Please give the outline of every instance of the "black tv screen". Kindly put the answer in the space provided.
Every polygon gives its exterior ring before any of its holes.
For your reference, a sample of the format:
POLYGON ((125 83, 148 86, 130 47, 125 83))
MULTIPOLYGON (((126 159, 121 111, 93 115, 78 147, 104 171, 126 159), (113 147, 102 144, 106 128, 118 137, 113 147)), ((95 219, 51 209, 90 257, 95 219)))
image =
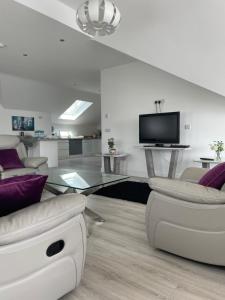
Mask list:
POLYGON ((139 116, 139 143, 160 144, 179 144, 180 140, 180 112, 171 112, 169 113, 147 114, 139 116))

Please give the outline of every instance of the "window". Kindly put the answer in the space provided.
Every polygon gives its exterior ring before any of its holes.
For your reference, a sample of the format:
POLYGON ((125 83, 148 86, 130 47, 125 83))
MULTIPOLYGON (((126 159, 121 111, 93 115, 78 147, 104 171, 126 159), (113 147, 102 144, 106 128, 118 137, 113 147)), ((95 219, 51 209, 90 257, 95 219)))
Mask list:
POLYGON ((72 137, 72 132, 70 131, 60 131, 60 137, 63 138, 67 138, 72 137))
POLYGON ((65 120, 75 120, 87 110, 93 103, 88 101, 78 100, 76 100, 59 118, 65 120))

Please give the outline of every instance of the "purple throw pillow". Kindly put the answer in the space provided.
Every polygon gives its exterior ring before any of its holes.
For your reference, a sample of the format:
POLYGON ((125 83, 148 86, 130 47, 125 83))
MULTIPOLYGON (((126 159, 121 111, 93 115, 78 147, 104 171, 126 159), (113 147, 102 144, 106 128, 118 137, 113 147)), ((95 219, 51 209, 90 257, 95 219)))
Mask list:
POLYGON ((37 175, 26 175, 20 176, 13 177, 6 179, 0 180, 0 217, 4 216, 31 205, 36 203, 40 201, 43 189, 47 179, 47 176, 37 175))
POLYGON ((217 189, 221 189, 225 182, 225 163, 221 163, 216 166, 208 171, 200 180, 198 183, 204 186, 209 187, 215 188, 217 189))
POLYGON ((0 152, 0 164, 4 170, 11 169, 25 168, 19 157, 16 149, 1 149, 0 152))

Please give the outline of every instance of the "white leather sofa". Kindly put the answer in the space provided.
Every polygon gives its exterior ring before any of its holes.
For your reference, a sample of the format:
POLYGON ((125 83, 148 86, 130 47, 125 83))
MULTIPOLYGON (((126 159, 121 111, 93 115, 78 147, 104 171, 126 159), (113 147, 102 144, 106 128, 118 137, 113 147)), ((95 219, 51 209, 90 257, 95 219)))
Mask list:
POLYGON ((54 300, 58 299, 78 286, 80 281, 84 266, 86 251, 86 229, 83 214, 85 207, 85 196, 77 194, 66 194, 66 195, 55 197, 31 206, 10 215, 0 218, 0 297, 1 300, 54 300))
POLYGON ((36 170, 43 170, 47 168, 48 167, 47 162, 47 158, 45 157, 28 158, 26 150, 24 144, 20 142, 20 140, 17 136, 9 135, 0 135, 0 149, 16 149, 19 157, 23 163, 25 167, 26 168, 13 169, 4 171, 2 167, 0 165, 0 178, 2 179, 14 176, 29 174, 33 173, 36 170))
POLYGON ((150 178, 150 186, 153 190, 150 195, 147 206, 146 213, 146 230, 149 241, 152 247, 164 250, 186 258, 210 264, 225 266, 225 186, 220 190, 205 187, 194 183, 200 179, 207 170, 198 168, 188 168, 183 174, 180 180, 175 180, 160 178, 150 178))

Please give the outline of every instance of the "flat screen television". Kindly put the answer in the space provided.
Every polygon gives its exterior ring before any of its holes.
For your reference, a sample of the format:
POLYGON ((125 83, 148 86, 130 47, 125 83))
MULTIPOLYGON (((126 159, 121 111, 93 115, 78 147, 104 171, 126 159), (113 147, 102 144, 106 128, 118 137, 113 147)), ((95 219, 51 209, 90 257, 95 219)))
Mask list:
POLYGON ((180 144, 180 112, 171 112, 169 113, 146 114, 139 116, 139 143, 158 144, 180 144))

